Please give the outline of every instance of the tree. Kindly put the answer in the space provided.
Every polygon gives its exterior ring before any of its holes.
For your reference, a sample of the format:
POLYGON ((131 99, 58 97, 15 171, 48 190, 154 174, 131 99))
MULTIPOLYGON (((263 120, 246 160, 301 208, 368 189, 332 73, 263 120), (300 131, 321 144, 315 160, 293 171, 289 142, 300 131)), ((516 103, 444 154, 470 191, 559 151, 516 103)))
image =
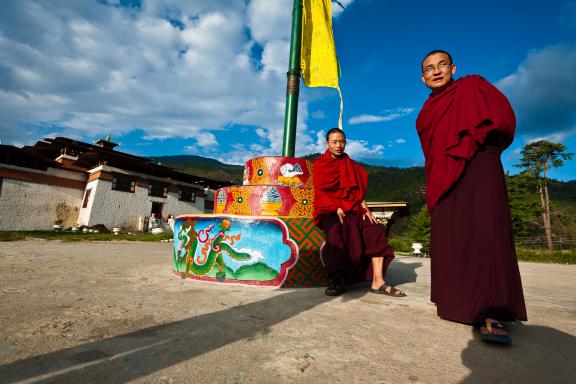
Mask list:
POLYGON ((550 213, 550 202, 547 185, 548 175, 548 171, 552 168, 562 167, 564 160, 570 160, 574 154, 566 152, 566 147, 562 144, 549 142, 544 140, 541 140, 525 145, 521 152, 521 156, 520 163, 515 165, 516 167, 523 168, 534 177, 537 189, 539 193, 542 210, 543 225, 547 240, 548 252, 552 252, 552 239, 550 213))
POLYGON ((534 235, 540 226, 536 218, 542 213, 538 197, 532 191, 535 181, 534 177, 529 172, 525 171, 514 176, 506 175, 506 182, 512 221, 512 228, 515 236, 526 237, 534 235))
POLYGON ((418 213, 412 217, 410 224, 410 237, 414 240, 422 243, 427 247, 430 242, 431 219, 425 204, 418 213))

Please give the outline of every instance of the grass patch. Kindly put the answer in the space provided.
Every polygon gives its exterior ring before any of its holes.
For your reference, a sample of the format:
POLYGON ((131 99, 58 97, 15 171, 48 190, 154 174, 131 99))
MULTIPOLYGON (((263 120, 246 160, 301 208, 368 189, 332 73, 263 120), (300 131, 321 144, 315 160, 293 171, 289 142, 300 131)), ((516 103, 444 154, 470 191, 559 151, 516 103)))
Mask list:
POLYGON ((395 253, 396 252, 410 253, 414 251, 413 250, 412 245, 407 242, 399 239, 393 238, 388 240, 389 244, 395 253))
POLYGON ((112 233, 93 233, 71 232, 39 231, 0 231, 0 241, 16 241, 30 239, 34 238, 39 239, 52 240, 56 240, 68 242, 91 241, 105 241, 120 240, 139 241, 160 242, 161 240, 172 239, 173 235, 170 233, 155 234, 143 233, 135 233, 131 234, 123 233, 116 235, 112 233))
POLYGON ((576 264, 576 249, 556 250, 553 251, 552 254, 548 254, 546 250, 542 249, 518 248, 516 249, 519 262, 520 261, 523 261, 545 263, 568 264, 576 264))

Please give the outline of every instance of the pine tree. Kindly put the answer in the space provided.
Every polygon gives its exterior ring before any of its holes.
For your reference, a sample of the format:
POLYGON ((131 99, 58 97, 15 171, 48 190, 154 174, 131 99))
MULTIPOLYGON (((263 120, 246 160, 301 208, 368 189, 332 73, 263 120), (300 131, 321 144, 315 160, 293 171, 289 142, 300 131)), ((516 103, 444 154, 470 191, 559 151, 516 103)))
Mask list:
POLYGON ((526 145, 522 150, 520 163, 515 165, 516 166, 524 169, 533 176, 540 197, 540 201, 542 209, 542 215, 544 230, 547 238, 548 252, 551 253, 553 249, 552 244, 552 238, 550 212, 550 202, 547 183, 548 181, 548 171, 552 168, 561 167, 565 160, 570 160, 574 154, 566 152, 566 147, 562 144, 549 142, 544 140, 540 140, 526 145))
POLYGON ((417 214, 413 216, 410 225, 410 237, 415 241, 425 244, 426 247, 430 242, 431 219, 426 205, 424 205, 417 214))
POLYGON ((535 181, 532 175, 526 171, 514 176, 506 175, 506 181, 510 208, 512 219, 512 228, 515 236, 525 237, 534 235, 540 226, 537 218, 542 212, 537 195, 533 193, 533 188, 535 181))

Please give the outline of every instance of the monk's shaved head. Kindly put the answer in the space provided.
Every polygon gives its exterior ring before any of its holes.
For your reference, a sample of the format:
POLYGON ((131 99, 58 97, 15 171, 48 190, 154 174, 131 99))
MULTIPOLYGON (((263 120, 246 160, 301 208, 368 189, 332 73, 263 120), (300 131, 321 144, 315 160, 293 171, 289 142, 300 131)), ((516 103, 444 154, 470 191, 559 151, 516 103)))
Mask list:
POLYGON ((451 54, 446 51, 442 50, 434 50, 432 51, 431 51, 425 55, 421 62, 421 69, 423 70, 424 63, 428 57, 429 57, 432 55, 441 53, 446 55, 450 61, 450 64, 454 63, 453 62, 451 54))
POLYGON ((330 135, 334 133, 339 133, 343 135, 345 140, 346 136, 343 130, 339 128, 332 128, 327 132, 326 137, 326 142, 330 141, 329 140, 330 135))

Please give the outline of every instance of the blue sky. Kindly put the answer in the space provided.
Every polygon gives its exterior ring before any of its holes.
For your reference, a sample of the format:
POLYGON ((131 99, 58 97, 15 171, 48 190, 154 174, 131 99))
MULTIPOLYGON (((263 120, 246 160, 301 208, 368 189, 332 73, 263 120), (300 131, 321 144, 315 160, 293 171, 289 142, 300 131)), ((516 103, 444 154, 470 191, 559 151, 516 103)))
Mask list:
MULTIPOLYGON (((113 140, 122 144, 118 149, 142 156, 189 154, 209 156, 227 163, 242 164, 251 157, 281 154, 286 79, 292 0, 144 0, 140 1, 0 0, 0 140, 5 144, 22 145, 58 135, 91 142, 110 133, 113 140)), ((520 148, 531 140, 542 139, 564 143, 570 152, 576 152, 576 1, 500 2, 427 1, 345 0, 346 11, 334 5, 334 35, 342 70, 341 87, 344 99, 344 127, 349 139, 347 151, 356 159, 372 164, 404 167, 424 164, 414 122, 428 92, 420 80, 420 60, 425 53, 438 48, 450 51, 457 66, 457 76, 479 73, 501 89, 509 98, 517 114, 518 123, 516 141, 502 156, 505 168, 515 174, 520 148)), ((296 154, 300 156, 324 150, 323 133, 338 123, 339 97, 333 89, 312 89, 301 87, 296 154)), ((550 174, 562 180, 576 179, 576 159, 550 174)))

